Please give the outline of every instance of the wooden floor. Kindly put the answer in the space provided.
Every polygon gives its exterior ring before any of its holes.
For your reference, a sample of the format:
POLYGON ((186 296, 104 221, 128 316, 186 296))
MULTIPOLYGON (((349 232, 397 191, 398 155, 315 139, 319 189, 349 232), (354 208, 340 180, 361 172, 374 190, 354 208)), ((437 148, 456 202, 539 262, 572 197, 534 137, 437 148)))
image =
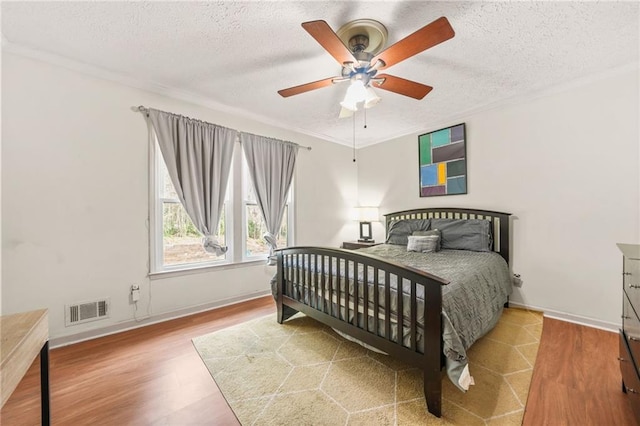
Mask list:
MULTIPOLYGON (((237 421, 193 347, 190 339, 276 311, 271 297, 259 299, 90 341, 52 350, 50 356, 52 425, 238 425, 237 421)), ((617 361, 618 342, 616 334, 545 318, 541 343, 523 425, 634 425, 631 410, 622 396, 620 377, 617 361)), ((0 423, 4 426, 38 425, 40 421, 39 388, 39 365, 36 361, 0 413, 0 423)))
POLYGON ((631 408, 621 389, 621 377, 618 358, 619 350, 619 334, 552 319, 545 318, 543 324, 543 333, 536 362, 523 422, 524 426, 555 425, 636 425, 631 408))

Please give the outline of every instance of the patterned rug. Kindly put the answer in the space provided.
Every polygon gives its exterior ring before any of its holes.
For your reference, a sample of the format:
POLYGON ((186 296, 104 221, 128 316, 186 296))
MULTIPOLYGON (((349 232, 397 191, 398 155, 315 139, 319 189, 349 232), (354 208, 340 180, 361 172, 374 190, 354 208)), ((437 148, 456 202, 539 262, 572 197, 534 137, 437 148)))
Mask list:
POLYGON ((505 310, 497 326, 469 349, 470 370, 476 384, 466 393, 460 392, 443 373, 442 419, 428 413, 423 393, 422 372, 386 356, 372 352, 339 336, 331 329, 310 318, 299 314, 280 325, 272 315, 193 339, 194 345, 242 425, 521 425, 542 328, 542 313, 511 308, 505 310))

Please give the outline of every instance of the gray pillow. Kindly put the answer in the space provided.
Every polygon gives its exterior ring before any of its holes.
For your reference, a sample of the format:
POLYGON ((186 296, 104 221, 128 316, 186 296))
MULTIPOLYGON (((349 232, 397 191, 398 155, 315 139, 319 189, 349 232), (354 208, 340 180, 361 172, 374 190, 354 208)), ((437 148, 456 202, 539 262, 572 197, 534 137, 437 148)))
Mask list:
POLYGON ((425 231, 415 231, 411 234, 414 236, 433 236, 437 237, 436 251, 440 251, 441 249, 441 232, 437 229, 431 229, 433 230, 425 231))
POLYGON ((451 249, 477 251, 492 251, 491 221, 476 219, 431 219, 432 227, 440 230, 441 234, 441 249, 451 249))
POLYGON ((407 251, 419 252, 423 253, 436 252, 438 244, 439 238, 437 235, 433 235, 417 236, 412 235, 408 237, 407 251))
POLYGON ((387 233, 387 238, 386 243, 406 246, 408 242, 408 236, 412 235, 414 231, 428 231, 430 224, 430 219, 401 219, 403 220, 392 221, 389 226, 387 233))

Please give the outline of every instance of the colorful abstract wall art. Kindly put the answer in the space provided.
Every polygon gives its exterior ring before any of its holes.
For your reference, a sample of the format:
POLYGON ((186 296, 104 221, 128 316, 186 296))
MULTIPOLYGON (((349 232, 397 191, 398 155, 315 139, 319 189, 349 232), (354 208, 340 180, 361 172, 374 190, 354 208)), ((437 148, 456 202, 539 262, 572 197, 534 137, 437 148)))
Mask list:
POLYGON ((419 173, 420 197, 461 194, 467 194, 466 146, 465 123, 428 133, 419 136, 419 173))

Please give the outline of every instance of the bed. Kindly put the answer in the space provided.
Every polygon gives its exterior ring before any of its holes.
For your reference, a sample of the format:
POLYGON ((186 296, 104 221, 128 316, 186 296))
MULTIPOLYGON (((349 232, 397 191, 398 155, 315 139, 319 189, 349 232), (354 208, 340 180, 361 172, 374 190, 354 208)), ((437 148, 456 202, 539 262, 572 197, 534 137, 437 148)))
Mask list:
MULTIPOLYGON (((385 215, 387 243, 355 251, 321 247, 294 247, 277 250, 277 271, 272 287, 277 306, 277 319, 280 324, 296 313, 301 312, 331 327, 339 333, 372 349, 383 352, 423 371, 425 396, 428 412, 441 417, 441 374, 443 366, 456 386, 465 391, 471 381, 466 360, 466 350, 497 323, 511 291, 509 264, 510 229, 508 213, 460 208, 430 208, 403 211, 385 215), (437 226, 443 250, 429 253, 408 251, 403 237, 430 234, 437 226), (482 227, 480 249, 476 250, 478 225, 482 227)), ((412 237, 412 243, 420 238, 412 237)))

